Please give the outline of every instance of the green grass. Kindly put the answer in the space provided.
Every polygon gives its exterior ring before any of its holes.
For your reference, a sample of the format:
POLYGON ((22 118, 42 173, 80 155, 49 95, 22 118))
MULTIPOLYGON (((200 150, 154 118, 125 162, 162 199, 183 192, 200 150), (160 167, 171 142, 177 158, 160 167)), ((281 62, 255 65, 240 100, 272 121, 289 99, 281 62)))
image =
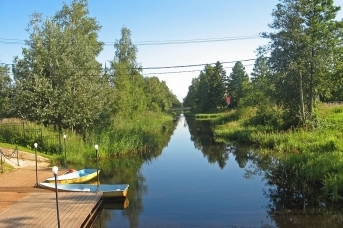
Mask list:
POLYGON ((170 131, 171 125, 166 123, 172 123, 172 116, 162 114, 158 114, 150 112, 142 113, 142 114, 135 119, 124 119, 118 118, 113 121, 113 126, 109 126, 107 130, 99 129, 95 129, 91 131, 84 137, 67 130, 60 134, 56 132, 51 128, 28 122, 22 122, 18 120, 5 120, 0 127, 0 145, 7 148, 14 148, 17 144, 19 150, 29 152, 34 152, 33 143, 38 142, 38 154, 49 157, 54 165, 64 165, 65 153, 68 166, 85 164, 86 160, 94 159, 96 155, 94 147, 95 144, 99 145, 99 157, 110 157, 119 153, 134 153, 138 151, 146 149, 146 145, 155 145, 162 137, 165 131, 170 131), (26 134, 24 138, 23 128, 28 132, 35 132, 35 134, 26 134), (62 135, 66 135, 65 143, 62 135))
POLYGON ((280 159, 281 167, 287 167, 294 173, 302 177, 304 181, 322 184, 323 194, 333 200, 343 200, 343 105, 332 105, 322 104, 318 110, 318 126, 313 129, 306 129, 302 128, 296 129, 290 129, 286 131, 280 131, 277 126, 265 125, 254 125, 252 120, 253 116, 237 114, 240 118, 236 119, 232 118, 215 126, 214 133, 216 140, 222 142, 233 141, 256 145, 265 153, 277 155, 280 159))
MULTIPOLYGON (((21 151, 26 152, 34 154, 35 152, 33 148, 32 149, 27 147, 24 147, 19 145, 15 145, 13 144, 0 142, 0 148, 5 148, 10 150, 11 151, 15 150, 16 146, 19 151, 21 151)), ((37 150, 37 154, 44 157, 49 158, 49 159, 53 157, 52 156, 48 154, 38 151, 37 150)))

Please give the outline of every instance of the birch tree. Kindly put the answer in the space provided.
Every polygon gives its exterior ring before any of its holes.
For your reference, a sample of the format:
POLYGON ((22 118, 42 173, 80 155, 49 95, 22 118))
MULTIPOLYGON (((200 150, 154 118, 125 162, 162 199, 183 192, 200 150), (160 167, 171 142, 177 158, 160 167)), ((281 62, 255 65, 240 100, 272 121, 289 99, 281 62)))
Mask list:
POLYGON ((273 11, 272 15, 275 20, 268 26, 275 31, 262 33, 262 36, 270 40, 268 45, 264 47, 264 54, 269 55, 268 65, 275 80, 275 84, 276 94, 275 98, 277 102, 285 111, 285 119, 292 125, 304 125, 315 121, 315 114, 314 110, 319 97, 325 97, 330 96, 331 90, 335 88, 337 84, 337 78, 334 77, 335 69, 335 59, 343 54, 340 49, 343 23, 335 20, 336 15, 341 7, 333 5, 333 0, 316 0, 312 1, 302 0, 280 0, 280 2, 273 11))

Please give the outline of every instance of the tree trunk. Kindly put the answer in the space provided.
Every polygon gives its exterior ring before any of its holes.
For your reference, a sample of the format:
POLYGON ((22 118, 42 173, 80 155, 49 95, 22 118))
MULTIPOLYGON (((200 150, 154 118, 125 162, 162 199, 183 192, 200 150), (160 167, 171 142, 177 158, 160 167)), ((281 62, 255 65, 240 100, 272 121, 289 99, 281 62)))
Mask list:
POLYGON ((302 73, 300 69, 299 76, 299 93, 300 97, 301 113, 301 119, 302 125, 304 125, 306 117, 305 116, 305 108, 304 101, 302 81, 303 80, 302 75, 302 73))
POLYGON ((314 73, 312 72, 314 71, 313 66, 314 50, 313 46, 311 52, 311 58, 310 75, 310 83, 309 100, 309 117, 312 121, 312 115, 314 103, 313 90, 313 83, 314 85, 313 79, 314 81, 313 76, 314 73))

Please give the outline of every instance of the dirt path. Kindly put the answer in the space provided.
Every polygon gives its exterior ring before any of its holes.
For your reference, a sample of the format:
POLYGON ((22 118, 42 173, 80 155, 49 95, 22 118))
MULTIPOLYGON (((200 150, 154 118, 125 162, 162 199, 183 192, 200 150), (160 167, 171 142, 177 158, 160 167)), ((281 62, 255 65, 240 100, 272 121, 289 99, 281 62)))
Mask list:
MULTIPOLYGON (((32 227, 38 228, 57 227, 56 212, 56 198, 55 192, 50 190, 34 187, 36 180, 36 169, 31 166, 26 166, 1 175, 0 176, 0 227, 5 228, 32 227)), ((97 209, 102 197, 102 192, 92 193, 94 192, 58 192, 59 202, 59 216, 61 227, 80 228, 86 223, 89 224, 97 209)), ((39 167, 38 172, 38 182, 41 182, 52 175, 52 171, 50 167, 47 168, 39 167)))
MULTIPOLYGON (((36 159, 35 154, 30 153, 21 151, 16 151, 13 149, 11 149, 0 147, 0 149, 5 156, 2 156, 5 162, 15 168, 18 168, 28 166, 34 166, 36 163, 36 159)), ((45 158, 41 156, 37 155, 37 165, 40 166, 48 166, 50 162, 49 159, 45 158)))

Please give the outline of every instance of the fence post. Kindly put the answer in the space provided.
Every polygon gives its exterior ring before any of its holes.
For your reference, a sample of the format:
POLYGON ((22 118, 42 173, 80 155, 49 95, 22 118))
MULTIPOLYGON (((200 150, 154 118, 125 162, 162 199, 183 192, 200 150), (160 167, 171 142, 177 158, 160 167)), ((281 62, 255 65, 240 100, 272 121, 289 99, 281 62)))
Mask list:
POLYGON ((43 142, 42 129, 41 127, 40 129, 40 136, 41 144, 43 142))
POLYGON ((0 148, 0 154, 1 160, 0 164, 2 172, 3 173, 4 172, 3 169, 3 164, 2 155, 2 151, 0 148))
POLYGON ((59 151, 61 155, 63 151, 61 139, 61 134, 59 131, 58 137, 59 151))
POLYGON ((26 136, 25 131, 25 127, 24 123, 25 125, 24 121, 22 124, 23 130, 23 135, 24 141, 26 144, 26 136))
POLYGON ((17 162, 18 166, 20 166, 19 161, 19 154, 17 146, 16 145, 15 150, 17 154, 17 162))

